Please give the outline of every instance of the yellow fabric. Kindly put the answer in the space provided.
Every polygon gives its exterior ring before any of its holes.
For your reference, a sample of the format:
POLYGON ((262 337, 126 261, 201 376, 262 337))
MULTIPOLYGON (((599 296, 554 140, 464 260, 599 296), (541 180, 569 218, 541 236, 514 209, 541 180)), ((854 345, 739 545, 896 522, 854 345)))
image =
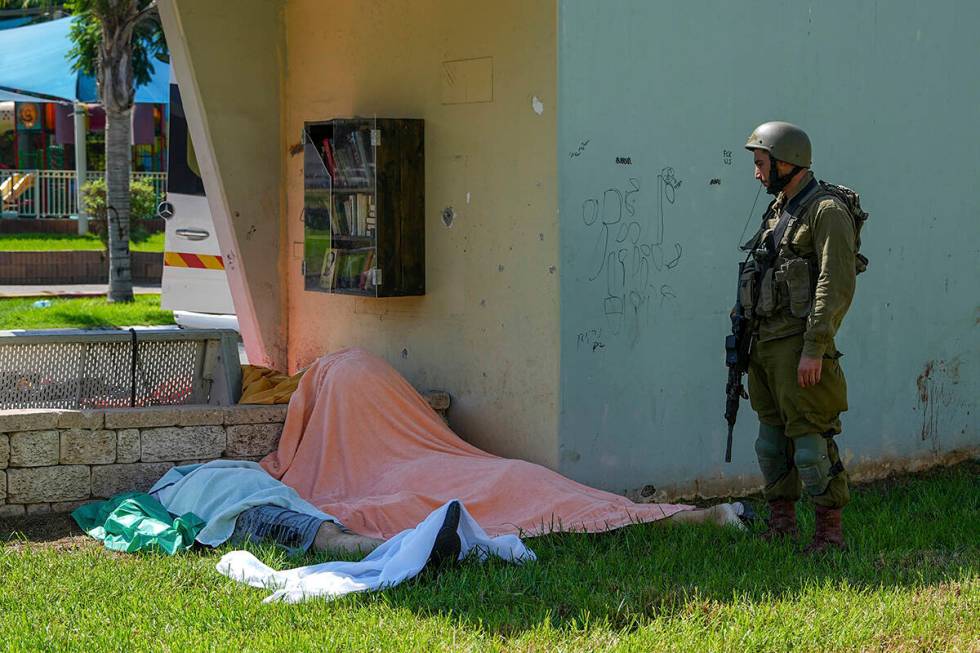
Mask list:
POLYGON ((301 371, 291 377, 270 368, 248 365, 242 365, 242 394, 238 404, 261 404, 265 405, 278 404, 287 404, 297 387, 304 372, 301 371))

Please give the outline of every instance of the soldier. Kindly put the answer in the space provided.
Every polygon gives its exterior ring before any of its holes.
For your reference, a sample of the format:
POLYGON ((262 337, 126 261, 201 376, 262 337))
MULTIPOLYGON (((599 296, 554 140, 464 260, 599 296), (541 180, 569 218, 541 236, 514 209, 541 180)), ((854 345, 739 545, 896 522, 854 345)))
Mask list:
POLYGON ((750 403, 761 421, 755 448, 765 483, 764 493, 772 512, 763 538, 798 537, 795 506, 803 488, 816 506, 816 532, 805 552, 812 553, 845 546, 840 516, 849 499, 848 480, 833 437, 841 432, 840 413, 847 410, 846 384, 834 338, 854 295, 857 247, 856 221, 844 203, 814 179, 811 167, 811 143, 803 129, 785 122, 766 122, 755 129, 745 146, 754 156, 755 176, 775 199, 765 212, 760 230, 745 247, 753 252, 740 288, 743 305, 747 302, 756 325, 748 372, 750 403))

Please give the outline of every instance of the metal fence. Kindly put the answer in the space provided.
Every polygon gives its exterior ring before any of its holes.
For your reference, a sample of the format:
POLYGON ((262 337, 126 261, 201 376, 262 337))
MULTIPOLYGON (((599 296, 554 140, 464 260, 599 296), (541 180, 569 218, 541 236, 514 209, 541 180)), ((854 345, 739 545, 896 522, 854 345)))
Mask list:
MULTIPOLYGON (((63 217, 77 214, 76 171, 37 170, 0 170, 0 189, 2 196, 2 211, 4 217, 32 217, 36 218, 63 217)), ((153 185, 157 202, 161 201, 166 194, 167 172, 131 172, 131 179, 148 181, 153 185)), ((103 178, 104 172, 90 171, 86 176, 87 181, 103 178)))
POLYGON ((183 404, 235 404, 240 394, 241 376, 238 349, 238 334, 233 331, 194 329, 139 329, 110 331, 62 330, 55 332, 0 332, 0 409, 50 408, 74 409, 183 404))

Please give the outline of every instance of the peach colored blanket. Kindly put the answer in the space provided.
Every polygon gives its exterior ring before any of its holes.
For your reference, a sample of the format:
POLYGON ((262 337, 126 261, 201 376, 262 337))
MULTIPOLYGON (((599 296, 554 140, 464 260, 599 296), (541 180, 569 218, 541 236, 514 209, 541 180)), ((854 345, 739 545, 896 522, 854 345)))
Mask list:
POLYGON ((636 504, 620 496, 584 486, 541 466, 518 460, 500 458, 475 448, 457 437, 405 379, 383 360, 361 349, 347 349, 325 356, 308 369, 291 398, 279 448, 261 461, 262 466, 321 510, 337 517, 349 528, 364 535, 387 538, 418 523, 447 500, 459 499, 490 536, 513 534, 536 535, 554 530, 607 531, 630 523, 659 520, 689 507, 664 504, 636 504))

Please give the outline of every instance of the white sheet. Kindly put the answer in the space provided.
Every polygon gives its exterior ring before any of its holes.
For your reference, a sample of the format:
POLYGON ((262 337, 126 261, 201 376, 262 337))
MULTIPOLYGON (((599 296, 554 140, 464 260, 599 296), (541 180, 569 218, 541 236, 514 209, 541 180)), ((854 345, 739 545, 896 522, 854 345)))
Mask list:
MULTIPOLYGON (((330 562, 276 572, 245 551, 233 551, 223 556, 217 564, 217 570, 228 577, 251 586, 276 590, 262 602, 279 602, 296 603, 315 597, 332 599, 351 592, 376 590, 394 586, 418 574, 427 562, 437 533, 444 522, 450 501, 432 513, 415 528, 403 531, 387 541, 359 562, 330 562)), ((490 538, 462 505, 458 532, 461 542, 460 560, 472 551, 482 561, 492 554, 517 564, 536 560, 536 555, 513 534, 490 538)))

